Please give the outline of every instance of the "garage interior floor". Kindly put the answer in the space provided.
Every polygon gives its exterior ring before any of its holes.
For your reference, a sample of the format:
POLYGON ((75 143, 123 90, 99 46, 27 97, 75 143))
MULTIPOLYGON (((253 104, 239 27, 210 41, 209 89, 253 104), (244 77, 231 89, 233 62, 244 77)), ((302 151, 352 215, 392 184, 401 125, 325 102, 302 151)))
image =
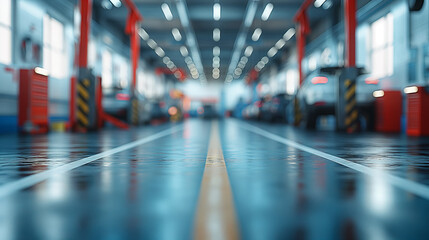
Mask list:
POLYGON ((127 131, 108 129, 99 132, 86 134, 54 133, 38 136, 0 135, 0 234, 7 239, 238 239, 426 239, 429 235, 429 138, 413 138, 404 136, 373 133, 345 134, 325 131, 311 132, 284 125, 241 121, 232 119, 218 120, 196 120, 153 126, 144 126, 127 131))

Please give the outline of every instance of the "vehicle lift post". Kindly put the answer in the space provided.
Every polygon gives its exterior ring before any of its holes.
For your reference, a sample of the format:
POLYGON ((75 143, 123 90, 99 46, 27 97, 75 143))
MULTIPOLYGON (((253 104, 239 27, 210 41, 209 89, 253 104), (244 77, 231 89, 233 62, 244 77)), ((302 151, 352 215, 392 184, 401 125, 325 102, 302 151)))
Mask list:
POLYGON ((90 28, 92 7, 92 0, 80 0, 81 21, 78 57, 78 76, 75 87, 75 91, 72 86, 71 106, 76 109, 76 113, 72 111, 71 117, 73 117, 72 122, 75 121, 72 125, 74 130, 85 132, 87 131, 96 129, 96 120, 97 116, 96 105, 96 80, 90 69, 88 67, 88 40, 90 32, 90 28))
MULTIPOLYGON (((302 61, 304 57, 305 53, 306 36, 310 33, 310 27, 308 17, 306 11, 311 5, 315 0, 306 0, 301 6, 294 18, 294 20, 297 24, 297 32, 296 36, 297 40, 297 58, 298 62, 299 80, 300 88, 304 80, 304 76, 302 70, 302 61)), ((302 120, 302 113, 299 101, 297 97, 295 97, 294 102, 294 125, 299 126, 302 120)))
POLYGON ((346 44, 345 53, 346 57, 345 62, 345 69, 341 72, 337 86, 337 94, 338 94, 336 106, 336 116, 337 130, 349 133, 353 133, 358 131, 359 114, 356 103, 356 79, 359 73, 356 67, 356 56, 355 58, 356 50, 355 42, 356 40, 355 36, 356 26, 356 0, 344 0, 345 22, 346 44))
POLYGON ((139 125, 139 102, 137 96, 137 72, 140 50, 140 38, 138 32, 140 23, 143 19, 137 8, 132 0, 123 0, 129 11, 126 24, 125 32, 130 36, 130 46, 132 80, 131 82, 129 107, 127 112, 128 116, 128 122, 134 125, 139 125))

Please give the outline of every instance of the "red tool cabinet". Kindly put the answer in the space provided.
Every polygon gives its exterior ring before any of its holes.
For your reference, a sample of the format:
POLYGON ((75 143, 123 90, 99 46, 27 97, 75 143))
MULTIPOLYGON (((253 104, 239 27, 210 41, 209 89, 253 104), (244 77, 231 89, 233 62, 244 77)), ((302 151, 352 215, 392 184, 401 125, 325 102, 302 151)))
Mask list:
POLYGON ((401 126, 402 104, 402 95, 400 91, 383 91, 384 95, 376 98, 375 102, 375 106, 376 118, 375 127, 376 131, 381 132, 397 132, 397 133, 401 131, 401 126))
POLYGON ((416 90, 411 93, 407 93, 407 111, 408 109, 407 118, 407 134, 410 136, 429 136, 429 94, 424 87, 416 87, 416 90))
POLYGON ((33 133, 43 133, 47 132, 49 128, 48 113, 48 107, 49 103, 48 98, 48 76, 44 73, 45 70, 38 68, 33 69, 20 69, 19 92, 18 126, 22 132, 33 133))

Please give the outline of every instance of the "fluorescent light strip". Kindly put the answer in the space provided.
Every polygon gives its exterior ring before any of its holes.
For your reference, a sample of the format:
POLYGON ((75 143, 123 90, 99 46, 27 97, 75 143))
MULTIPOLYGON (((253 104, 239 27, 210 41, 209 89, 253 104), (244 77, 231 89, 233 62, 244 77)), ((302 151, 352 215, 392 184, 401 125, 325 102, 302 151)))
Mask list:
POLYGON ((144 40, 147 41, 149 38, 149 34, 142 28, 141 27, 138 31, 139 36, 144 40))
POLYGON ((163 12, 165 17, 168 21, 171 21, 173 18, 173 16, 169 7, 167 3, 163 3, 161 6, 163 12))
POLYGON ((267 53, 268 57, 272 57, 276 55, 278 51, 277 48, 274 47, 270 48, 270 49, 267 53))
POLYGON ((253 51, 253 47, 251 46, 247 46, 244 52, 244 53, 246 57, 250 57, 252 55, 253 51))
POLYGON ((262 33, 262 30, 260 28, 256 28, 253 33, 251 38, 252 38, 253 41, 258 41, 262 33))
POLYGON ((213 31, 213 40, 217 42, 220 40, 220 30, 219 28, 215 28, 213 31))
POLYGON ((314 6, 317 8, 321 7, 326 1, 327 0, 317 0, 314 2, 314 6))
POLYGON ((273 9, 273 4, 269 3, 266 5, 261 17, 262 21, 267 21, 273 9))
POLYGON ((112 4, 113 5, 118 8, 122 6, 122 4, 120 0, 110 0, 110 1, 112 4))
POLYGON ((165 54, 164 50, 160 47, 156 47, 155 49, 155 53, 160 57, 164 57, 165 55, 165 54))
POLYGON ((213 55, 215 56, 219 56, 220 54, 220 48, 218 46, 214 46, 216 47, 213 47, 213 55))
POLYGON ((283 39, 286 41, 290 40, 295 34, 295 32, 296 32, 294 28, 290 28, 283 36, 283 39))
POLYGON ((219 3, 215 3, 213 6, 213 19, 216 21, 220 20, 221 16, 221 5, 219 3))
POLYGON ((275 49, 276 47, 279 51, 285 44, 287 42, 283 39, 281 39, 277 41, 275 45, 275 49))
POLYGON ((180 29, 174 28, 172 30, 172 34, 174 38, 176 41, 180 41, 182 40, 182 36, 179 30, 180 29))
POLYGON ((147 43, 150 48, 155 49, 157 46, 157 44, 154 40, 150 39, 146 41, 148 42, 147 43))
POLYGON ((180 52, 183 57, 185 57, 189 55, 188 49, 184 46, 181 46, 180 48, 180 52))

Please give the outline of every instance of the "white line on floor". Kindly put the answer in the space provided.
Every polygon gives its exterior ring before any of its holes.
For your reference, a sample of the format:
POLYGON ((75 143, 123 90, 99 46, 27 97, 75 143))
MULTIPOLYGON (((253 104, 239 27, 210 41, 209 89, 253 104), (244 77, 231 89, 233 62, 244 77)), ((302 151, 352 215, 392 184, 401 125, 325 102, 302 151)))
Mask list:
POLYGON ((145 138, 140 139, 120 146, 85 158, 68 163, 58 167, 35 174, 31 175, 9 183, 0 186, 0 198, 2 198, 20 190, 30 187, 34 185, 50 178, 56 175, 64 173, 89 163, 108 156, 124 151, 169 135, 179 131, 184 128, 182 126, 176 126, 160 132, 145 138))
POLYGON ((350 161, 315 149, 287 139, 271 133, 267 131, 261 129, 255 126, 242 122, 240 122, 239 126, 252 132, 281 143, 326 159, 352 169, 370 176, 380 178, 380 177, 389 182, 393 185, 407 191, 426 199, 429 199, 429 186, 415 182, 389 174, 380 170, 375 169, 359 164, 350 161))

